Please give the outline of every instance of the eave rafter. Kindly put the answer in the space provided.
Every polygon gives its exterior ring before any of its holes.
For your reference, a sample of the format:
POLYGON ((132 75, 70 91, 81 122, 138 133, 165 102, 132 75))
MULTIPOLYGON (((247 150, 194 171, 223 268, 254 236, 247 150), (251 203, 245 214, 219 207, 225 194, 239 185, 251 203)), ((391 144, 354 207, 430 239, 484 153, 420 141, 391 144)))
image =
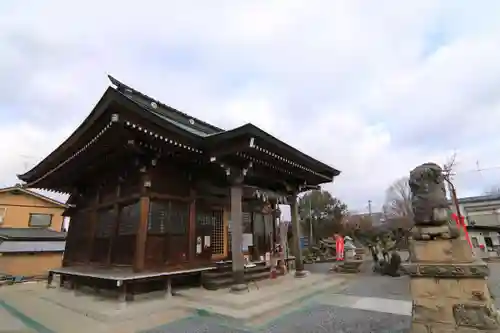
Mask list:
POLYGON ((51 175, 58 171, 71 162, 80 156, 99 141, 101 140, 104 135, 108 133, 112 126, 119 122, 119 118, 118 114, 113 114, 110 121, 90 140, 85 144, 78 150, 73 154, 66 159, 62 161, 57 165, 32 181, 29 182, 24 186, 36 188, 38 184, 42 181, 46 179, 51 175))
POLYGON ((203 154, 203 150, 197 148, 187 144, 180 142, 177 140, 157 133, 141 125, 140 125, 127 120, 123 122, 126 129, 127 128, 134 130, 139 133, 146 135, 155 140, 163 145, 169 145, 174 148, 180 148, 185 150, 191 152, 198 154, 203 154))
MULTIPOLYGON (((257 152, 264 154, 270 157, 280 164, 284 165, 288 165, 292 167, 292 169, 296 169, 304 171, 309 173, 315 176, 322 178, 326 181, 332 181, 332 178, 315 171, 310 168, 305 166, 302 164, 278 154, 271 150, 260 146, 256 144, 255 140, 251 140, 249 143, 249 147, 257 152)), ((271 165, 271 163, 267 162, 268 163, 271 165)))
POLYGON ((249 186, 273 191, 277 193, 290 193, 300 191, 301 186, 301 182, 299 178, 295 178, 294 175, 287 174, 274 169, 267 168, 246 159, 238 155, 230 155, 220 159, 213 157, 210 158, 210 162, 214 165, 218 166, 220 171, 224 173, 226 180, 229 184, 235 181, 235 177, 241 177, 241 181, 245 186, 249 186))
POLYGON ((327 176, 301 164, 274 151, 257 145, 257 139, 254 137, 236 139, 237 141, 224 145, 220 144, 223 148, 210 149, 211 160, 218 159, 223 159, 229 155, 235 155, 252 162, 285 174, 292 177, 309 179, 313 177, 320 180, 320 182, 331 182, 333 178, 327 176))

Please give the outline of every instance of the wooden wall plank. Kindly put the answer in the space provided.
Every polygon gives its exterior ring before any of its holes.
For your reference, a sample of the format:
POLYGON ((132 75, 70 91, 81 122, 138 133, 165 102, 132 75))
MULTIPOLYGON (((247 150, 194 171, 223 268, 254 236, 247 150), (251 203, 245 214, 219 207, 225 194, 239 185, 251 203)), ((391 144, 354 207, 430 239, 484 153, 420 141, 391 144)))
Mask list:
POLYGON ((188 251, 188 256, 189 262, 193 262, 195 259, 196 236, 196 191, 192 189, 190 192, 191 201, 190 204, 189 213, 188 246, 189 246, 188 251))

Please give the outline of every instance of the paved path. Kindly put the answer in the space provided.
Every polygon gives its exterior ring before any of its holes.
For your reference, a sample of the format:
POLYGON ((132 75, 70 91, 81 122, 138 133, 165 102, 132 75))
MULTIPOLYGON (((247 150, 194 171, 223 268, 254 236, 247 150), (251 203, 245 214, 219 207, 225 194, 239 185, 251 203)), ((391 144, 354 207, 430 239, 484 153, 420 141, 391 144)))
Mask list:
MULTIPOLYGON (((150 333, 204 332, 209 333, 213 332, 256 333, 311 333, 315 332, 332 333, 366 332, 379 333, 398 333, 409 332, 411 320, 411 298, 409 288, 409 280, 407 276, 395 278, 367 274, 359 276, 339 293, 328 293, 315 297, 307 302, 300 308, 260 327, 247 328, 222 322, 219 318, 199 317, 184 319, 146 332, 150 333)), ((500 309, 500 263, 490 263, 491 274, 489 280, 490 289, 496 297, 497 305, 500 309)), ((326 272, 331 265, 325 264, 316 264, 307 268, 316 272, 326 272)))
MULTIPOLYGON (((143 332, 148 333, 255 333, 320 333, 377 332, 398 333, 409 332, 411 309, 411 300, 409 292, 409 282, 407 277, 392 278, 366 274, 357 275, 342 291, 328 291, 303 302, 269 322, 251 326, 239 324, 220 317, 209 316, 204 313, 179 316, 178 319, 163 325, 166 321, 158 321, 157 327, 143 332)), ((0 324, 9 326, 3 328, 16 332, 47 332, 24 320, 4 307, 0 305, 0 324)), ((491 292, 497 296, 496 303, 500 307, 500 263, 490 263, 491 273, 489 283, 491 292)), ((312 271, 319 272, 326 272, 331 265, 325 264, 316 264, 307 268, 312 271)), ((125 332, 120 329, 107 330, 100 327, 99 332, 125 332)), ((59 320, 66 320, 65 314, 59 320)))
MULTIPOLYGON (((319 332, 330 333, 367 332, 401 333, 409 331, 411 310, 411 300, 408 287, 409 283, 407 277, 395 278, 376 276, 370 274, 359 276, 343 290, 339 292, 327 292, 308 300, 298 308, 272 321, 258 327, 246 327, 225 321, 220 318, 206 317, 197 317, 187 318, 147 331, 147 333, 178 333, 182 332, 191 333, 202 332, 209 333, 213 332, 256 333, 308 333, 319 332)), ((327 272, 331 265, 327 264, 316 264, 308 267, 309 270, 316 272, 327 272)))

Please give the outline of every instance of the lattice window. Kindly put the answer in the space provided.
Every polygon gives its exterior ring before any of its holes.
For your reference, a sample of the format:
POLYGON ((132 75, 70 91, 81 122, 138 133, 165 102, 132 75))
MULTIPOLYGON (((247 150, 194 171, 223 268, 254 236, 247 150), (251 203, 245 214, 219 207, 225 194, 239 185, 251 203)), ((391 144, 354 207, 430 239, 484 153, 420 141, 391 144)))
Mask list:
POLYGON ((189 204, 184 202, 178 202, 172 201, 170 204, 170 235, 184 235, 188 233, 189 219, 189 204))
POLYGON ((245 233, 252 233, 251 213, 249 212, 243 212, 242 215, 242 232, 245 233))
POLYGON ((217 255, 224 254, 224 227, 223 210, 212 211, 212 230, 211 243, 212 253, 217 255))
POLYGON ((133 203, 122 207, 120 211, 118 231, 118 235, 135 235, 137 232, 140 216, 140 207, 139 200, 133 203))
POLYGON ((113 233, 114 229, 115 216, 115 212, 113 208, 109 207, 110 208, 102 209, 97 211, 97 221, 95 232, 95 238, 110 238, 113 233))
POLYGON ((167 233, 168 228, 170 219, 170 202, 168 201, 153 200, 150 204, 150 207, 148 221, 148 234, 163 234, 167 233))
POLYGON ((265 234, 265 228, 264 215, 260 213, 255 213, 253 214, 254 218, 254 224, 253 226, 255 235, 260 236, 264 236, 265 234))
POLYGON ((151 203, 148 221, 148 234, 158 234, 183 235, 187 234, 189 223, 189 204, 184 202, 169 201, 161 200, 156 200, 151 202, 151 203))

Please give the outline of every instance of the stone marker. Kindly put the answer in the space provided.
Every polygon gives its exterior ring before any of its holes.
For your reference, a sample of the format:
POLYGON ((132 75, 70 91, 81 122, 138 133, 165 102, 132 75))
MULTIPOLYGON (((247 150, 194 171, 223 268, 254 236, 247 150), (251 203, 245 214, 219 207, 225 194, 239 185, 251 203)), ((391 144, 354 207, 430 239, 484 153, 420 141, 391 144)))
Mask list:
POLYGON ((482 261, 473 257, 471 248, 455 224, 448 219, 448 205, 442 169, 434 163, 427 163, 415 168, 410 174, 409 184, 413 195, 412 204, 414 213, 415 225, 412 231, 413 239, 410 243, 410 261, 406 268, 411 278, 410 287, 413 300, 412 321, 412 333, 445 333, 458 332, 469 333, 485 331, 492 332, 500 332, 499 319, 487 286, 488 266, 482 261))

